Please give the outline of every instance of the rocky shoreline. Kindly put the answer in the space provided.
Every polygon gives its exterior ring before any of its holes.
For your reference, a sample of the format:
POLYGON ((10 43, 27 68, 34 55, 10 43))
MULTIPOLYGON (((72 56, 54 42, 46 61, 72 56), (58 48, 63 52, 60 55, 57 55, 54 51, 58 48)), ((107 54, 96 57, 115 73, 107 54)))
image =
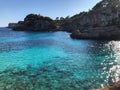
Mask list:
POLYGON ((10 23, 8 27, 12 28, 13 30, 22 31, 38 31, 42 32, 49 31, 58 31, 62 30, 73 33, 70 36, 75 39, 107 39, 111 40, 112 39, 119 40, 120 38, 120 2, 119 0, 103 0, 101 1, 95 5, 92 9, 87 12, 82 12, 71 17, 68 16, 64 18, 62 17, 56 17, 56 19, 54 20, 48 17, 43 16, 35 14, 30 14, 25 17, 24 21, 19 21, 19 22, 15 24, 16 23, 10 23))
POLYGON ((120 81, 119 81, 115 83, 114 83, 111 85, 109 85, 103 88, 99 89, 94 89, 97 90, 120 90, 120 81))
POLYGON ((81 30, 77 30, 73 31, 73 32, 70 36, 72 37, 70 38, 77 39, 99 39, 104 40, 102 39, 108 40, 112 40, 110 39, 115 40, 120 40, 120 29, 116 26, 106 26, 108 27, 103 27, 89 28, 85 30, 82 30, 82 33, 81 30))

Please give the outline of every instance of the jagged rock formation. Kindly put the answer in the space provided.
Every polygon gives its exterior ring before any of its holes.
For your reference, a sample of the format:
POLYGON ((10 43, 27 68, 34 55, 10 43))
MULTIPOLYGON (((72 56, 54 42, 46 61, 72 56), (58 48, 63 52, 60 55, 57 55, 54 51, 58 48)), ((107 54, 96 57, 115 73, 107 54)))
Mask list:
POLYGON ((51 18, 47 17, 45 17, 38 15, 34 14, 30 14, 25 17, 24 21, 20 21, 13 27, 11 28, 14 30, 19 30, 34 31, 50 31, 55 29, 56 27, 54 22, 51 18))
POLYGON ((93 8, 93 9, 88 12, 83 12, 79 14, 72 17, 71 16, 72 23, 71 21, 71 26, 75 25, 73 26, 76 28, 73 28, 77 30, 79 29, 81 33, 77 34, 77 33, 75 34, 76 31, 74 31, 74 32, 71 36, 72 38, 85 39, 117 39, 115 38, 120 39, 120 0, 104 0, 100 2, 94 7, 93 8))
POLYGON ((72 22, 73 23, 76 25, 77 29, 78 28, 82 26, 85 27, 83 26, 87 27, 85 26, 89 27, 90 26, 94 27, 103 26, 111 25, 115 24, 115 20, 117 24, 117 21, 116 21, 120 16, 120 1, 118 0, 104 0, 99 3, 95 5, 97 6, 93 7, 93 9, 88 12, 83 12, 72 17, 71 16, 72 22))

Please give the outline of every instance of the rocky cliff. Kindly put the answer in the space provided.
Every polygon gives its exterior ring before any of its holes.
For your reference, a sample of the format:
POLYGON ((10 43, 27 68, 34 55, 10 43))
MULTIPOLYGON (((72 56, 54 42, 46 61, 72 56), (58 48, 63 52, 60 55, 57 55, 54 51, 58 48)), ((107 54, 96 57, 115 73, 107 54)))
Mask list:
POLYGON ((24 20, 25 21, 20 21, 15 25, 13 25, 12 29, 17 30, 40 31, 50 31, 63 30, 71 32, 74 32, 71 35, 72 38, 83 39, 120 39, 120 0, 103 0, 97 4, 88 12, 82 12, 79 14, 73 15, 75 16, 63 18, 61 16, 60 20, 52 20, 51 18, 42 16, 41 15, 31 14, 27 15, 24 20))
POLYGON ((120 37, 120 0, 103 0, 97 4, 93 7, 93 9, 88 12, 83 12, 79 14, 72 17, 71 16, 71 21, 72 19, 71 25, 75 25, 73 26, 77 29, 75 30, 80 30, 78 34, 78 31, 73 31, 75 32, 71 34, 72 39, 73 38, 84 39, 105 39, 103 38, 108 39, 117 39, 115 38, 119 39, 120 37))
POLYGON ((72 22, 73 23, 75 23, 78 28, 81 26, 89 26, 87 27, 91 26, 93 27, 104 26, 112 25, 118 22, 115 20, 118 20, 120 15, 120 1, 118 0, 104 0, 100 2, 93 7, 93 9, 88 12, 83 12, 72 17, 71 16, 72 22))

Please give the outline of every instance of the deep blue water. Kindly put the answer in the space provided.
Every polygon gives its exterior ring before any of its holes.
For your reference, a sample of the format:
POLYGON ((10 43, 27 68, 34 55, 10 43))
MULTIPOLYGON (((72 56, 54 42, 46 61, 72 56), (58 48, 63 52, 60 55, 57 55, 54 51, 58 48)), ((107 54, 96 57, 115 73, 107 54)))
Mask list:
POLYGON ((50 32, 46 33, 34 32, 22 32, 13 31, 10 29, 4 28, 0 28, 0 90, 91 90, 97 88, 99 88, 117 81, 120 80, 120 41, 108 41, 86 40, 76 40, 72 39, 69 37, 69 33, 63 32, 50 32))

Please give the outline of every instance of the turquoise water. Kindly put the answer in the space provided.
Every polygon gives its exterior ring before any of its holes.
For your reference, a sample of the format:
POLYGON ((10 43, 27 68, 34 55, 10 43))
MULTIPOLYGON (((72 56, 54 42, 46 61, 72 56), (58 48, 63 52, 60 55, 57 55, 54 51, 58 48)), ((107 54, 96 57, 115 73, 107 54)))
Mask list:
POLYGON ((108 41, 86 40, 76 40, 72 39, 69 37, 69 33, 63 32, 50 32, 46 33, 34 32, 21 32, 13 31, 9 29, 5 28, 0 28, 0 90, 91 90, 97 88, 99 88, 117 81, 120 80, 120 41, 108 41))

